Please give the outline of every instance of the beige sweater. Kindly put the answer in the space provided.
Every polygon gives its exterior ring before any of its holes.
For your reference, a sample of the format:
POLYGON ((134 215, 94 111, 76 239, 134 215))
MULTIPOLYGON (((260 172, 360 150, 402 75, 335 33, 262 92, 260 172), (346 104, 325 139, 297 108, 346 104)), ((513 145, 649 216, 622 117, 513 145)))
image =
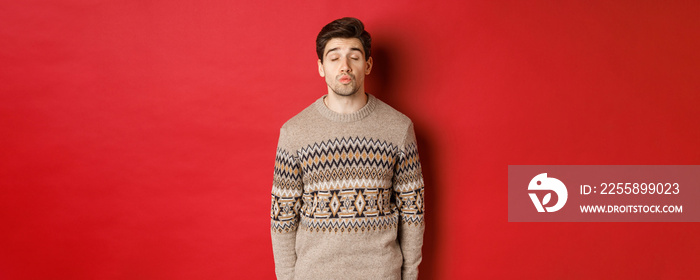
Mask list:
POLYGON ((413 126, 409 118, 369 94, 368 103, 359 111, 349 114, 340 114, 328 109, 320 98, 282 126, 277 149, 271 198, 271 232, 276 274, 279 279, 417 279, 424 229, 423 179, 417 152, 413 126))

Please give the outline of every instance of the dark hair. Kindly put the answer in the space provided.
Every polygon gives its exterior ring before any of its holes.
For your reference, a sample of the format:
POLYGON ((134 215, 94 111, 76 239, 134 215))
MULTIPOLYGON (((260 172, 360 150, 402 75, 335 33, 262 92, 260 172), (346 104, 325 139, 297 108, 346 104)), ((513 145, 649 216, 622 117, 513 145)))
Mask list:
POLYGON ((327 42, 334 38, 358 38, 362 43, 366 60, 368 60, 371 55, 371 36, 364 28, 363 24, 359 19, 350 17, 345 17, 333 21, 322 28, 317 37, 316 42, 316 51, 319 59, 323 61, 324 50, 327 42))

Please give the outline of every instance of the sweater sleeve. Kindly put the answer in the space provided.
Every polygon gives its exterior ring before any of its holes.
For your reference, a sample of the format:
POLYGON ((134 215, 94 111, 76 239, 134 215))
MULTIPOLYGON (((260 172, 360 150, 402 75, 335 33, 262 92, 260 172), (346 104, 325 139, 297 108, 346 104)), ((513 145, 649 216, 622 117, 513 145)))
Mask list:
POLYGON ((422 259, 422 254, 421 250, 423 242, 423 235, 425 227, 424 222, 424 185, 422 173, 418 155, 413 124, 410 124, 407 130, 403 145, 400 147, 399 158, 396 164, 395 172, 393 182, 393 187, 397 205, 399 210, 399 242, 403 256, 402 279, 416 279, 418 275, 418 266, 422 259))
POLYGON ((294 276, 294 269, 297 257, 295 249, 296 237, 296 233, 299 221, 299 211, 302 203, 301 199, 303 191, 302 174, 298 158, 293 152, 289 150, 284 127, 280 132, 280 136, 276 153, 272 190, 271 193, 271 235, 276 274, 278 279, 292 279, 294 276))

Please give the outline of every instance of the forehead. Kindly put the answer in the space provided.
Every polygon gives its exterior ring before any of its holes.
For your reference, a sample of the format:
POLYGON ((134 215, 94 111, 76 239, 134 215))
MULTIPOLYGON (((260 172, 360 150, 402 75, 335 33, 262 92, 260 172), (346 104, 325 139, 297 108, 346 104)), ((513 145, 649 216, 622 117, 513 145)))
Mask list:
POLYGON ((328 41, 325 47, 324 52, 326 55, 330 50, 339 51, 349 51, 355 49, 359 49, 364 55, 364 50, 361 41, 357 38, 333 38, 328 41))

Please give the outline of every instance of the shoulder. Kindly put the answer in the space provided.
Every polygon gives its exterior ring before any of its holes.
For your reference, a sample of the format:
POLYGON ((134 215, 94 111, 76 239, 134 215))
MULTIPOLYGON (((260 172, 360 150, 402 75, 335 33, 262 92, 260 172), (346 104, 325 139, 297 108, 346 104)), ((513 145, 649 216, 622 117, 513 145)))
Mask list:
POLYGON ((315 107, 317 102, 314 102, 297 114, 285 122, 280 128, 278 146, 282 147, 287 150, 292 151, 297 150, 303 143, 305 137, 308 133, 319 120, 319 115, 318 111, 315 107))
POLYGON ((308 106, 300 112, 285 122, 282 126, 282 130, 296 130, 301 129, 305 126, 314 121, 318 114, 315 107, 317 102, 314 102, 308 106))
POLYGON ((376 105, 376 115, 382 122, 386 122, 389 126, 390 125, 401 127, 407 127, 412 126, 412 122, 410 118, 379 99, 375 97, 376 105))
POLYGON ((394 138, 397 143, 401 143, 400 147, 410 146, 416 142, 413 122, 409 117, 382 101, 378 99, 376 101, 377 105, 376 109, 378 120, 382 125, 382 130, 390 131, 396 138, 394 138))

